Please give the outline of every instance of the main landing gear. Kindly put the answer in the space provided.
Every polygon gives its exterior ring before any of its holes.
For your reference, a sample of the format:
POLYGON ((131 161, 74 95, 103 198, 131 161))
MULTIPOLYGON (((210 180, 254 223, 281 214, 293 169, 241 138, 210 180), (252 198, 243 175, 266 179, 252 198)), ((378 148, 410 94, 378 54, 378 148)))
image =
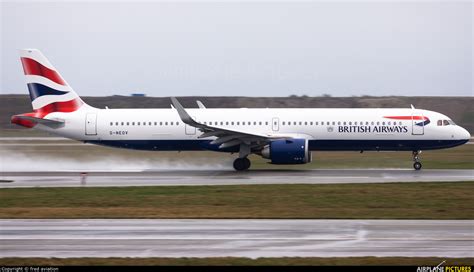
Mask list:
POLYGON ((420 170, 422 167, 422 165, 420 161, 419 154, 421 154, 421 151, 413 151, 412 154, 414 163, 413 166, 415 170, 420 170))
POLYGON ((233 166, 235 170, 239 171, 243 171, 249 169, 249 168, 251 164, 250 160, 246 157, 242 158, 238 158, 234 160, 233 166))
POLYGON ((251 151, 250 145, 245 143, 241 143, 240 146, 239 152, 239 156, 238 158, 234 160, 233 166, 236 171, 242 171, 250 169, 251 163, 247 156, 250 155, 251 151))

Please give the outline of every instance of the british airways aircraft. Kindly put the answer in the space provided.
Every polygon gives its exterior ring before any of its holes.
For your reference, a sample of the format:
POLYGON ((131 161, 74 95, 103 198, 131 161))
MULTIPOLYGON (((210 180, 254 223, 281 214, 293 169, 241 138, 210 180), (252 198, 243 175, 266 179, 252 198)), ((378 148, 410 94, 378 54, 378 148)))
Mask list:
POLYGON ((413 108, 356 109, 348 108, 315 109, 295 108, 226 109, 216 108, 206 108, 201 102, 197 101, 199 109, 185 109, 176 98, 171 98, 172 105, 170 109, 100 109, 87 105, 76 93, 39 50, 33 49, 21 50, 21 59, 34 112, 12 115, 11 122, 18 125, 43 131, 83 142, 107 146, 140 150, 163 151, 181 151, 202 150, 239 153, 232 166, 239 171, 249 169, 251 163, 247 157, 251 154, 257 154, 268 160, 273 164, 304 164, 312 161, 312 151, 412 151, 414 169, 419 170, 422 166, 419 156, 421 150, 427 150, 449 148, 461 145, 469 141, 470 135, 468 131, 454 123, 449 117, 437 112, 413 108))

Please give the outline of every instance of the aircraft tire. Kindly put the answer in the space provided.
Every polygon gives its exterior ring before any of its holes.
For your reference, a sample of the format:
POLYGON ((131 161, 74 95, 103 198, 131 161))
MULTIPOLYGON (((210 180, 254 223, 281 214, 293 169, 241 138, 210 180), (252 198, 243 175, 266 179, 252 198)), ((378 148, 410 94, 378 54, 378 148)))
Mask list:
POLYGON ((416 170, 420 170, 422 168, 422 164, 419 162, 415 162, 413 165, 414 169, 416 170))
POLYGON ((234 160, 233 166, 236 171, 242 171, 247 170, 250 166, 250 160, 247 158, 238 158, 234 160))

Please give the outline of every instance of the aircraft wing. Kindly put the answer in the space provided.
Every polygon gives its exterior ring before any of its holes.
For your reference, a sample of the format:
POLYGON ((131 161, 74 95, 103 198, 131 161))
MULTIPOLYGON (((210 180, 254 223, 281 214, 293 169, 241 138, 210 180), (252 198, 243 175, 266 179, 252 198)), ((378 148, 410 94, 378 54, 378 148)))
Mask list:
POLYGON ((199 138, 213 137, 213 136, 218 138, 214 140, 210 144, 220 144, 219 148, 231 147, 236 145, 245 144, 251 147, 263 146, 273 139, 278 139, 287 138, 282 136, 272 135, 267 135, 258 133, 242 131, 203 124, 196 121, 189 115, 177 99, 171 96, 172 103, 174 107, 177 111, 182 121, 186 124, 190 126, 198 128, 203 134, 200 135, 199 138))

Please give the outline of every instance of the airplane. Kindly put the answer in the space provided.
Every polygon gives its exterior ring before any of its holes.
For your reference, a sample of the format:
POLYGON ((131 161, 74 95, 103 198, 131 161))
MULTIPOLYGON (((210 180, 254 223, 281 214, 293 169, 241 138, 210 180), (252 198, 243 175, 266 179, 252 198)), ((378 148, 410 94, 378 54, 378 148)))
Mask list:
POLYGON ((35 49, 20 50, 21 59, 33 108, 33 112, 13 115, 10 122, 24 127, 33 128, 86 143, 129 149, 159 151, 191 151, 200 150, 235 153, 239 154, 233 163, 234 170, 241 171, 249 169, 251 165, 248 155, 255 154, 261 156, 273 164, 305 164, 312 161, 312 151, 412 151, 414 170, 420 170, 422 166, 419 155, 422 150, 444 149, 462 145, 469 141, 470 135, 467 130, 457 125, 447 116, 434 111, 411 108, 300 108, 206 108, 202 102, 198 101, 198 108, 185 109, 176 98, 171 97, 171 107, 167 109, 99 109, 85 103, 39 50, 35 49))

